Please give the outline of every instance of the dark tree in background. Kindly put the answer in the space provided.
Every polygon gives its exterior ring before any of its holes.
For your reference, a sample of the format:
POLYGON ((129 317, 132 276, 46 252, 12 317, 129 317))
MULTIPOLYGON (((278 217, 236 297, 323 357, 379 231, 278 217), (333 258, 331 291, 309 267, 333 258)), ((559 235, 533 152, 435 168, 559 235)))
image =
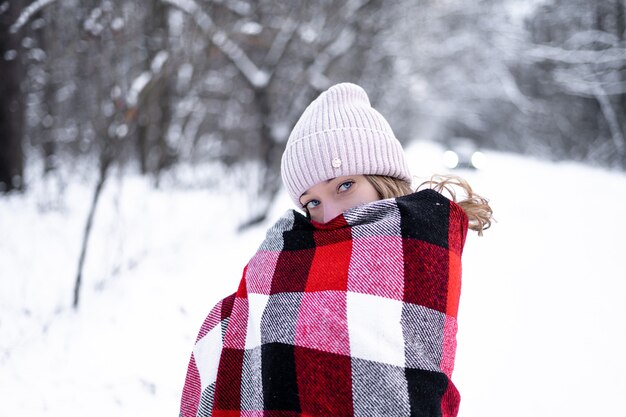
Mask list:
POLYGON ((13 0, 9 2, 0 2, 0 193, 10 191, 14 189, 23 189, 23 156, 22 143, 24 131, 23 100, 21 89, 23 78, 22 56, 18 53, 21 49, 19 36, 10 30, 22 9, 22 0, 13 0))
POLYGON ((177 154, 167 145, 165 133, 168 129, 171 116, 172 94, 172 75, 169 71, 171 67, 164 67, 169 57, 169 33, 167 20, 169 7, 163 2, 157 1, 144 10, 146 14, 143 20, 144 27, 143 46, 139 48, 145 56, 143 60, 144 64, 144 74, 151 78, 149 87, 145 89, 142 105, 136 104, 137 130, 136 134, 137 152, 141 174, 153 173, 157 175, 175 161, 177 154))

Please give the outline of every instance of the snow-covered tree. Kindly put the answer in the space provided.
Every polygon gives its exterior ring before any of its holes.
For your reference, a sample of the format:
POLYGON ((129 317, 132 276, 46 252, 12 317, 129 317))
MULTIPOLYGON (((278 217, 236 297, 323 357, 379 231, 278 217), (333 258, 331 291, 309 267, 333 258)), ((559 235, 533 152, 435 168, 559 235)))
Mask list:
MULTIPOLYGON (((42 152, 48 172, 53 170, 54 163, 68 155, 96 154, 117 161, 137 161, 142 172, 157 173, 176 161, 216 161, 227 166, 246 164, 256 167, 248 183, 256 209, 252 216, 262 217, 279 186, 279 159, 290 129, 311 99, 335 81, 366 81, 367 71, 383 52, 379 36, 393 7, 383 7, 380 0, 293 2, 230 0, 205 1, 185 0, 152 0, 142 4, 117 0, 35 0, 12 19, 12 31, 30 34, 31 51, 37 51, 27 70, 28 134, 34 147, 42 152)), ((370 72, 370 79, 388 77, 370 72)))
POLYGON ((204 5, 191 1, 174 1, 168 2, 180 12, 173 15, 173 31, 181 34, 177 46, 190 45, 179 72, 179 85, 183 86, 174 116, 170 138, 177 141, 182 156, 189 160, 210 158, 222 161, 228 165, 250 161, 258 163, 250 182, 254 189, 251 218, 262 219, 279 186, 280 157, 290 130, 308 103, 320 92, 334 82, 342 80, 359 80, 368 57, 381 51, 371 48, 385 23, 386 10, 381 9, 381 2, 368 0, 296 2, 289 3, 270 1, 249 2, 217 1, 204 5))
POLYGON ((399 17, 389 37, 390 49, 398 51, 397 68, 399 85, 395 85, 394 91, 413 106, 413 125, 408 127, 414 137, 435 140, 445 140, 452 136, 469 136, 477 142, 489 145, 495 144, 494 132, 503 115, 513 111, 527 111, 530 105, 526 97, 520 92, 515 78, 514 67, 520 58, 519 39, 523 37, 523 26, 514 7, 518 2, 485 0, 470 2, 456 0, 420 1, 399 17))
POLYGON ((532 63, 528 70, 536 76, 536 85, 531 89, 532 93, 543 102, 548 116, 541 125, 543 129, 535 133, 558 148, 567 150, 569 155, 578 158, 590 159, 626 168, 626 44, 625 35, 626 25, 625 2, 621 0, 599 0, 594 2, 553 0, 542 5, 528 22, 533 41, 526 52, 532 63))
POLYGON ((472 2, 443 0, 422 2, 398 18, 388 38, 391 51, 397 51, 396 76, 388 87, 392 92, 389 102, 412 103, 413 113, 402 116, 410 136, 444 141, 453 136, 467 136, 484 146, 561 158, 585 159, 626 167, 624 124, 626 119, 625 88, 624 0, 602 0, 595 2, 549 0, 545 1, 487 0, 472 2))

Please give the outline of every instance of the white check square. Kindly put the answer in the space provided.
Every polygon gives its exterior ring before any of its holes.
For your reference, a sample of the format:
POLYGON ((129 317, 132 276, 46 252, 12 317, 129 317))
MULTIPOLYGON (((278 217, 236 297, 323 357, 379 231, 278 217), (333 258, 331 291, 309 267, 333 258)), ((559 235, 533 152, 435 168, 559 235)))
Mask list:
POLYGON ((268 295, 252 293, 248 293, 248 312, 247 329, 245 345, 245 349, 252 349, 261 345, 261 322, 262 316, 269 299, 268 295))
POLYGON ((197 369, 200 376, 202 391, 212 383, 216 381, 219 361, 215 359, 220 357, 222 348, 221 324, 218 324, 195 344, 193 354, 197 369))
POLYGON ((404 340, 401 322, 402 308, 402 302, 372 295, 348 292, 347 297, 347 313, 351 356, 397 366, 405 367, 405 351, 404 340))

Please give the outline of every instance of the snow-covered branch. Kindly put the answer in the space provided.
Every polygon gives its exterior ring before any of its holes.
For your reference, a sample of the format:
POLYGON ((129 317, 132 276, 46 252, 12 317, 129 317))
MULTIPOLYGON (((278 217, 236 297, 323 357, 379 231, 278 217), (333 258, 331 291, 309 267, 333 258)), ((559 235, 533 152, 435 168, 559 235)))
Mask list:
POLYGON ((160 51, 153 59, 150 66, 150 70, 142 73, 131 82, 131 86, 126 98, 126 102, 129 107, 137 107, 143 97, 154 82, 160 78, 160 76, 169 57, 168 53, 165 51, 160 51))
POLYGON ((528 50, 527 55, 532 58, 538 60, 547 60, 556 61, 568 64, 603 64, 622 65, 626 64, 626 48, 621 48, 615 47, 602 50, 571 50, 545 45, 539 45, 528 50))
POLYGON ((211 30, 213 26, 212 19, 201 8, 196 1, 192 0, 160 0, 164 3, 179 9, 184 12, 190 15, 196 23, 205 33, 211 30))
POLYGON ((283 23, 280 31, 276 36, 265 58, 264 63, 264 68, 275 68, 285 54, 287 47, 297 28, 296 22, 291 18, 287 18, 283 23))
POLYGON ((211 39, 216 46, 227 56, 240 72, 255 89, 260 89, 266 87, 270 78, 264 70, 258 68, 242 49, 234 42, 222 31, 218 29, 211 37, 211 39))
POLYGON ((578 71, 562 69, 555 71, 555 81, 561 86, 569 92, 576 95, 588 97, 595 97, 600 93, 609 96, 626 94, 626 82, 620 81, 602 81, 592 72, 585 73, 578 71))
POLYGON ((329 66, 338 58, 350 49, 353 45, 356 39, 356 35, 353 28, 359 10, 367 5, 372 0, 351 0, 346 3, 340 12, 344 22, 344 28, 338 36, 318 54, 315 60, 309 67, 307 71, 310 85, 317 90, 322 90, 328 87, 329 81, 325 74, 329 66))
POLYGON ((226 33, 216 28, 214 23, 209 15, 203 11, 196 1, 192 0, 160 0, 165 3, 177 8, 190 15, 203 32, 210 38, 214 45, 222 51, 231 61, 244 77, 255 89, 263 88, 268 85, 269 79, 268 74, 257 66, 239 46, 228 37, 226 33))
POLYGON ((352 21, 355 13, 369 3, 372 0, 350 0, 345 3, 341 13, 345 17, 350 17, 352 21))
POLYGON ((582 47, 594 44, 602 44, 614 47, 618 46, 620 39, 614 34, 599 30, 584 30, 575 33, 563 43, 569 49, 583 49, 582 47))
MULTIPOLYGON (((337 37, 331 42, 320 50, 316 56, 314 61, 309 65, 306 71, 309 85, 316 91, 322 91, 330 85, 330 81, 326 75, 326 72, 332 63, 348 51, 354 44, 356 40, 356 34, 353 27, 359 16, 357 12, 371 2, 371 0, 350 0, 344 4, 339 13, 343 22, 343 29, 337 37)), ((301 89, 299 93, 293 98, 289 113, 285 119, 290 122, 287 123, 293 126, 298 118, 307 102, 310 98, 305 89, 301 89)))
POLYGON ((126 98, 126 102, 129 107, 136 107, 138 104, 140 96, 145 89, 152 80, 153 75, 152 75, 151 71, 144 71, 132 81, 129 91, 126 98))
POLYGON ((232 12, 242 17, 246 17, 250 15, 252 11, 251 6, 248 2, 241 0, 229 0, 225 1, 218 2, 223 6, 232 12))
POLYGON ((17 33, 29 20, 32 16, 41 10, 45 7, 58 0, 36 0, 23 10, 18 18, 15 23, 11 26, 10 31, 11 35, 17 33))
POLYGON ((502 90, 508 99, 523 113, 528 113, 534 105, 528 97, 521 91, 515 78, 507 66, 500 62, 492 64, 495 68, 494 74, 500 82, 502 90))
POLYGON ((353 29, 348 27, 344 29, 336 39, 330 45, 318 54, 315 60, 308 69, 309 79, 310 84, 315 88, 319 90, 322 90, 328 87, 329 82, 325 74, 329 66, 352 47, 356 39, 356 35, 353 29))

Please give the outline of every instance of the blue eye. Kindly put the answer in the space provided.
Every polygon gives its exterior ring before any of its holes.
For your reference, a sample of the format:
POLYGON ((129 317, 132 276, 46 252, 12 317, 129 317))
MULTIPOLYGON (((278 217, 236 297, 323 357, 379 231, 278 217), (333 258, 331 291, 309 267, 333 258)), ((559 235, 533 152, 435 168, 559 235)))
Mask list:
POLYGON ((354 181, 347 181, 343 183, 338 187, 338 191, 343 192, 341 191, 346 191, 351 188, 351 187, 354 183, 354 181))
POLYGON ((316 207, 321 203, 319 202, 321 201, 313 199, 315 200, 310 200, 310 201, 304 204, 303 208, 310 210, 316 207))

